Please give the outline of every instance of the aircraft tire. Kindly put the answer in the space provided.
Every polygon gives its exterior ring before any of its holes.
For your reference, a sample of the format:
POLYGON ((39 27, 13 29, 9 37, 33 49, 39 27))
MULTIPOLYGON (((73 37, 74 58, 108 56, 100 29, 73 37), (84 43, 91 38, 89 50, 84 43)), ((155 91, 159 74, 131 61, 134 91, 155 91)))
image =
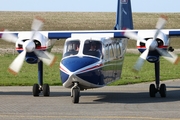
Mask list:
POLYGON ((72 90, 72 102, 75 103, 79 103, 79 95, 80 97, 79 93, 80 95, 79 89, 75 88, 72 90))
POLYGON ((166 97, 166 85, 165 84, 161 84, 160 87, 160 91, 159 92, 161 96, 162 97, 166 97))
POLYGON ((50 88, 48 84, 43 84, 43 95, 45 96, 49 96, 50 94, 50 88))
POLYGON ((39 96, 40 90, 39 89, 39 85, 38 84, 34 84, 33 87, 33 96, 39 96))
POLYGON ((155 97, 156 91, 155 85, 154 84, 150 84, 149 91, 150 97, 155 97))

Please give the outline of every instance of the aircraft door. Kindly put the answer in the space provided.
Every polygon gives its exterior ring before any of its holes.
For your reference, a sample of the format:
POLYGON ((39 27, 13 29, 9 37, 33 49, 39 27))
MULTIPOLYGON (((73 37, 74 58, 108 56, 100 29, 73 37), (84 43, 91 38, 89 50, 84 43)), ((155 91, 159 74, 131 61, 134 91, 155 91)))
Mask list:
POLYGON ((114 80, 115 78, 114 70, 116 65, 116 63, 114 63, 114 55, 113 46, 110 42, 110 44, 106 44, 104 47, 104 62, 105 60, 103 70, 104 77, 104 81, 107 83, 108 83, 114 80))
POLYGON ((120 63, 121 51, 121 45, 119 44, 121 44, 118 40, 114 45, 115 57, 116 61, 115 72, 114 70, 116 77, 115 75, 116 79, 120 77, 120 71, 121 67, 120 63))

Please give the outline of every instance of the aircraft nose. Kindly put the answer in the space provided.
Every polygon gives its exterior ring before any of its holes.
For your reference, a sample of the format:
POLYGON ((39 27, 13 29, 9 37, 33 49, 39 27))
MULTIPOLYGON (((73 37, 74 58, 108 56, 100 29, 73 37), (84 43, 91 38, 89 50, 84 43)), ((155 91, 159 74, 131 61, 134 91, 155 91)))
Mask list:
POLYGON ((62 60, 61 62, 69 71, 73 72, 82 68, 89 65, 94 63, 98 61, 98 59, 97 58, 87 57, 86 56, 82 57, 74 56, 75 57, 70 57, 62 60))

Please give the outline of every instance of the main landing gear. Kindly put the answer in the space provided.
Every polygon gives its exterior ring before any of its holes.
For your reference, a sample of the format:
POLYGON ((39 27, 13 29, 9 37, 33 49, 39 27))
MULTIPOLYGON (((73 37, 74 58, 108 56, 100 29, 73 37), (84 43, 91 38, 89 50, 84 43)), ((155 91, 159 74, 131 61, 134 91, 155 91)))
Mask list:
POLYGON ((79 103, 80 92, 80 88, 78 87, 78 83, 75 82, 73 87, 71 89, 71 94, 72 102, 75 103, 79 103))
POLYGON ((160 86, 160 80, 159 76, 160 70, 159 71, 160 66, 159 68, 160 64, 159 66, 159 61, 158 61, 154 63, 155 65, 155 80, 156 86, 155 84, 151 84, 149 88, 149 91, 150 97, 155 97, 156 93, 159 92, 161 97, 166 97, 166 85, 165 84, 161 84, 160 86))
POLYGON ((33 87, 33 96, 39 96, 40 92, 42 91, 43 92, 43 96, 49 96, 50 94, 50 88, 48 84, 44 84, 43 86, 36 84, 34 84, 33 87))
POLYGON ((43 63, 41 60, 38 64, 38 85, 37 83, 33 85, 33 89, 32 90, 33 96, 39 96, 39 95, 42 90, 43 96, 49 96, 50 94, 50 88, 48 84, 43 84, 43 63))

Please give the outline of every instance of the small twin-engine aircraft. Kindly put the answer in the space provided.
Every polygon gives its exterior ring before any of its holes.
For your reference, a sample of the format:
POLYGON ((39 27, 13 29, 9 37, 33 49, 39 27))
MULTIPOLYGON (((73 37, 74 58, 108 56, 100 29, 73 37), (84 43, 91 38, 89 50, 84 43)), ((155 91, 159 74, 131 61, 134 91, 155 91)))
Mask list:
POLYGON ((137 63, 134 67, 136 71, 140 70, 143 63, 146 60, 150 62, 155 63, 156 79, 156 87, 154 84, 150 85, 150 96, 155 97, 156 92, 160 92, 161 97, 166 97, 166 87, 164 83, 159 86, 160 79, 159 78, 159 57, 163 56, 172 63, 176 63, 178 59, 177 55, 176 55, 169 51, 169 36, 180 36, 180 29, 161 30, 164 25, 166 20, 165 17, 161 17, 157 24, 156 30, 129 30, 134 28, 133 27, 131 5, 131 0, 118 0, 116 18, 116 22, 114 30, 105 30, 83 31, 39 31, 42 27, 43 23, 42 19, 36 18, 32 25, 32 32, 28 31, 23 31, 15 32, 5 31, 1 32, 1 38, 7 41, 16 43, 16 50, 20 53, 18 57, 12 63, 9 68, 13 73, 17 74, 20 69, 24 59, 30 64, 34 63, 38 63, 38 84, 34 84, 33 89, 33 95, 38 97, 42 90, 44 96, 50 96, 50 90, 48 84, 43 84, 43 69, 42 64, 43 62, 48 65, 52 65, 55 60, 55 56, 51 54, 47 51, 51 49, 55 42, 54 38, 55 39, 66 39, 64 46, 63 57, 60 63, 60 78, 62 82, 64 87, 72 89, 71 90, 72 103, 79 103, 80 91, 82 90, 102 87, 111 82, 120 79, 124 57, 128 40, 128 38, 132 38, 137 40, 137 44, 138 50, 142 53, 137 63), (123 28, 129 28, 125 30, 123 28))

